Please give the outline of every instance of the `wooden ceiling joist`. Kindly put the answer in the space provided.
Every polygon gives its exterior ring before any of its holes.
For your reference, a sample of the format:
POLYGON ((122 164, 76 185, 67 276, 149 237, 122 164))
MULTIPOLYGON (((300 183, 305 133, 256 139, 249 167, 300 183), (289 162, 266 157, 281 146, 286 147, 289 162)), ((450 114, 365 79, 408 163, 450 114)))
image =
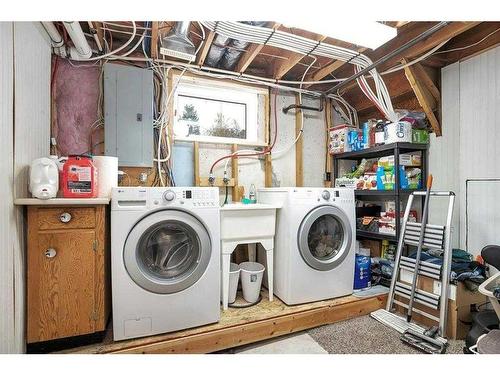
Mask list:
MULTIPOLYGON (((245 53, 243 53, 239 60, 235 70, 240 73, 244 73, 249 66, 252 62, 265 46, 264 44, 253 44, 252 42, 245 53)), ((274 23, 271 27, 274 29, 280 28, 281 24, 279 23, 274 23)))
POLYGON ((207 36, 204 42, 204 44, 199 53, 196 63, 198 65, 203 65, 210 49, 214 38, 216 34, 212 31, 210 31, 207 36))
POLYGON ((152 24, 151 37, 151 41, 150 45, 151 47, 150 55, 151 53, 151 58, 156 59, 158 58, 158 47, 159 27, 158 29, 159 24, 157 21, 153 21, 152 24))
MULTIPOLYGON (((438 102, 425 86, 420 78, 416 72, 414 66, 406 66, 404 69, 407 78, 416 96, 430 123, 433 130, 437 136, 441 136, 441 126, 439 122, 434 113, 434 111, 438 106, 438 102)), ((402 62, 403 64, 407 64, 407 60, 403 59, 402 62)))
MULTIPOLYGON (((346 64, 347 62, 339 60, 335 60, 329 64, 319 69, 311 75, 310 79, 307 79, 313 81, 318 81, 324 78, 330 74, 332 74, 346 64)), ((365 48, 360 48, 357 52, 361 53, 367 49, 365 48)), ((310 84, 305 86, 306 88, 312 86, 312 84, 310 84)))
MULTIPOLYGON (((303 59, 306 55, 290 51, 283 51, 282 56, 287 59, 282 59, 280 64, 275 65, 273 75, 273 79, 279 79, 283 78, 288 71, 289 71, 303 59)), ((324 36, 318 35, 314 39, 319 42, 323 41, 328 37, 324 36)))

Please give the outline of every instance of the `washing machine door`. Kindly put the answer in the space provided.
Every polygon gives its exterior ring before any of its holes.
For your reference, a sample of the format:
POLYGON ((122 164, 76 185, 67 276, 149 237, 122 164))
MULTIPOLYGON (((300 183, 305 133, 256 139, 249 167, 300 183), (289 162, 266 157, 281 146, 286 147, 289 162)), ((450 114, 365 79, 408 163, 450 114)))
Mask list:
POLYGON ((127 272, 137 285, 151 292, 161 294, 169 294, 178 292, 190 287, 200 279, 209 265, 212 249, 210 237, 204 225, 195 217, 186 212, 177 210, 163 210, 151 214, 145 217, 136 224, 129 234, 125 243, 123 257, 127 272))
POLYGON ((352 241, 352 232, 347 215, 340 208, 333 206, 319 206, 310 211, 304 218, 299 228, 298 235, 298 246, 300 254, 306 263, 311 267, 317 270, 324 271, 328 271, 333 269, 341 263, 349 253, 352 241))

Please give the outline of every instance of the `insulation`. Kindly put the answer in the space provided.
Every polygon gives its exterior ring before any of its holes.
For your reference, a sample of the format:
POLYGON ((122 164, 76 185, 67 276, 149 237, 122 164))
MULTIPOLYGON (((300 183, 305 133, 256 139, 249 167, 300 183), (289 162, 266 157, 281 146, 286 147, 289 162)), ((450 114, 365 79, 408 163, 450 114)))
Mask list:
MULTIPOLYGON (((240 58, 246 48, 248 47, 249 43, 244 42, 233 39, 227 38, 219 34, 218 33, 213 42, 205 62, 206 65, 212 67, 229 70, 233 70, 240 58)), ((268 22, 260 21, 242 21, 242 23, 258 26, 265 26, 268 22)))

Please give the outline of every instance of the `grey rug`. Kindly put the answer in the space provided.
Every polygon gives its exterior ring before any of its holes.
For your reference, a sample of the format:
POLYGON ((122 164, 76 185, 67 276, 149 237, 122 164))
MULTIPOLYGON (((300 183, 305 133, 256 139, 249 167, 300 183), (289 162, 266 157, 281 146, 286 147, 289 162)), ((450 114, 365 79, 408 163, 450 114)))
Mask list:
MULTIPOLYGON (((386 326, 367 315, 355 318, 349 320, 315 328, 308 331, 309 335, 325 349, 329 354, 422 354, 422 352, 407 345, 401 342, 398 332, 386 326)), ((446 353, 451 354, 463 354, 462 349, 465 341, 460 340, 455 340, 450 342, 446 353)))

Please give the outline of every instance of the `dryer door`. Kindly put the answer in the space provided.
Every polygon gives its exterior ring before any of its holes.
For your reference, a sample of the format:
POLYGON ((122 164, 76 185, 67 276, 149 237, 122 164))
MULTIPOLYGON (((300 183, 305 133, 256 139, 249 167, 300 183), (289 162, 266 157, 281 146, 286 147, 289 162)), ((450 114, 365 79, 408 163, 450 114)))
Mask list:
POLYGON ((172 210, 163 210, 151 214, 143 218, 133 227, 126 240, 123 253, 125 266, 130 276, 137 285, 153 293, 166 294, 175 293, 190 287, 201 278, 208 266, 211 256, 212 247, 210 237, 204 225, 195 217, 184 211, 172 210))
POLYGON ((352 230, 347 215, 340 208, 333 206, 320 206, 309 212, 304 218, 299 228, 298 235, 298 246, 301 256, 308 265, 316 270, 325 271, 331 270, 340 265, 345 258, 349 253, 352 241, 352 230))

